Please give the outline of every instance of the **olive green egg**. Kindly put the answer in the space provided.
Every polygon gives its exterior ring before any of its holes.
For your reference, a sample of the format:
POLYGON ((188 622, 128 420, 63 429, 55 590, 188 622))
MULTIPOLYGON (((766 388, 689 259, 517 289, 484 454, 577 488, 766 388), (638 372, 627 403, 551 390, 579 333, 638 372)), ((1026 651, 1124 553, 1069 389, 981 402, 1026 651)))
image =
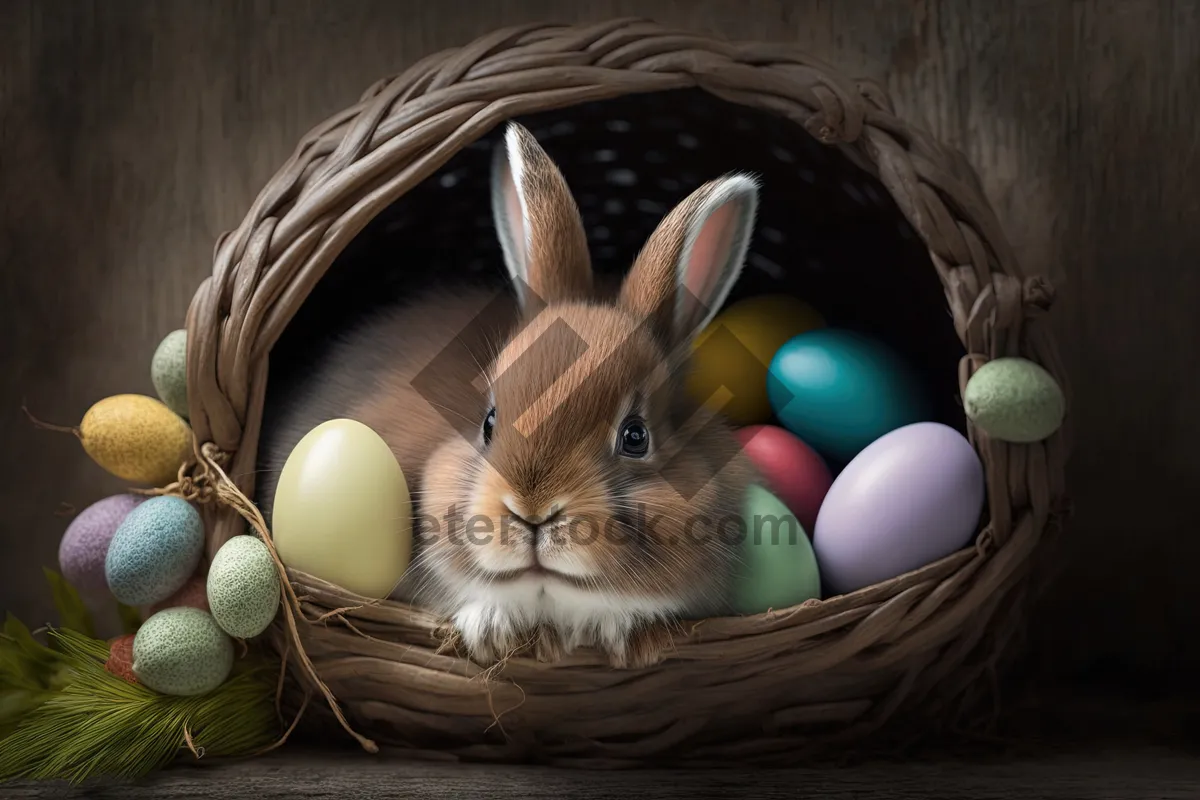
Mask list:
POLYGON ((980 367, 970 378, 963 394, 964 412, 976 427, 993 439, 1015 443, 1031 443, 1046 439, 1059 429, 1065 417, 1066 405, 1064 394, 1054 377, 1041 366, 1024 358, 1011 357, 992 360, 980 367))

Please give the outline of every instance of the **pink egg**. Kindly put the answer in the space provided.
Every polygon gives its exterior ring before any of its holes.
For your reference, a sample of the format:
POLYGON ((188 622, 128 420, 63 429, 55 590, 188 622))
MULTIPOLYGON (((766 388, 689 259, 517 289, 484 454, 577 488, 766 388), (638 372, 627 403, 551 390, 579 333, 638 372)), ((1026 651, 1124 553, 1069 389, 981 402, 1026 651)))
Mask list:
POLYGON ((820 507, 833 481, 831 473, 825 462, 815 451, 794 435, 780 427, 769 425, 755 425, 739 429, 736 434, 745 452, 762 475, 768 489, 784 503, 807 533, 812 536, 820 507))

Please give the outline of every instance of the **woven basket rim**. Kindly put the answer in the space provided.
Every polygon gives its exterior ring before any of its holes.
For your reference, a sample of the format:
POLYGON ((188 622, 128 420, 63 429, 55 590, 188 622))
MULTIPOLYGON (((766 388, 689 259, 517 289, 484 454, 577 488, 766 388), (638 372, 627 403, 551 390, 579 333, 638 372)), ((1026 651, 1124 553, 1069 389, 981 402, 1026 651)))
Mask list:
MULTIPOLYGON (((877 177, 927 246, 967 356, 959 364, 960 391, 978 366, 996 357, 1019 355, 1043 365, 1066 390, 1066 378, 1045 321, 1054 293, 1046 279, 1024 275, 974 172, 963 155, 896 117, 884 89, 871 81, 845 79, 832 67, 789 44, 726 41, 634 18, 580 26, 533 24, 497 30, 466 45, 429 55, 398 75, 377 81, 353 105, 312 128, 255 200, 241 224, 216 242, 213 274, 198 288, 187 314, 189 409, 198 450, 216 454, 239 492, 251 498, 270 350, 304 299, 348 242, 379 212, 446 163, 453 154, 513 116, 639 93, 698 87, 720 99, 780 114, 877 177)), ((1047 531, 1055 528, 1066 498, 1063 476, 1069 438, 1067 426, 1041 444, 1013 445, 989 440, 967 427, 987 473, 990 520, 975 545, 906 575, 857 592, 755 616, 707 620, 682 632, 662 670, 685 669, 726 652, 731 660, 764 650, 787 654, 808 641, 806 675, 854 664, 858 670, 897 670, 905 676, 885 700, 872 705, 870 725, 882 724, 902 703, 923 697, 953 677, 978 641, 1001 606, 1016 605, 1030 556, 1047 531)), ((436 648, 420 634, 432 634, 437 623, 425 612, 393 601, 371 602, 304 574, 288 572, 303 620, 337 609, 344 626, 305 625, 305 638, 325 652, 356 639, 355 623, 391 629, 410 647, 436 648)), ((215 503, 204 508, 210 556, 246 523, 235 507, 215 503)), ((518 657, 514 666, 525 677, 574 670, 582 675, 597 664, 586 657, 554 668, 518 657)), ((450 658, 439 674, 474 674, 473 664, 450 658)), ((278 647, 288 647, 286 632, 278 623, 272 632, 278 647)))

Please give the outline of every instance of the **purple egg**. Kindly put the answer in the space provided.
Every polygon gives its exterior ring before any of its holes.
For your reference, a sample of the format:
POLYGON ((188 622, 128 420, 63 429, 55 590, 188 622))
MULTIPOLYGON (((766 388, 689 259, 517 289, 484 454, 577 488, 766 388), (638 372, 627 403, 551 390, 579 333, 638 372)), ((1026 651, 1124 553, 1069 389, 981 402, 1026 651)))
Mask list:
POLYGON ((60 545, 58 558, 61 573, 66 580, 81 592, 98 597, 108 592, 105 574, 105 562, 111 539, 121 523, 130 512, 144 501, 145 497, 133 494, 118 494, 101 500, 87 507, 74 518, 63 535, 60 545))
POLYGON ((968 440, 955 430, 939 423, 921 422, 895 429, 867 446, 838 475, 823 501, 815 526, 813 544, 822 577, 830 590, 843 595, 923 567, 968 545, 976 530, 986 494, 983 466, 968 440))

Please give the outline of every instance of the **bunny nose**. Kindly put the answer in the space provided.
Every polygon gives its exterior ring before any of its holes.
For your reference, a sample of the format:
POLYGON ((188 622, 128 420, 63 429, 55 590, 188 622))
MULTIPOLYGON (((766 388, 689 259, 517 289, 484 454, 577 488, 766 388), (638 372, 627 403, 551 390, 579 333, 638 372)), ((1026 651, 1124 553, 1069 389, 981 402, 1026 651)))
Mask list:
POLYGON ((562 510, 564 504, 560 502, 553 503, 539 513, 529 513, 526 508, 510 495, 506 495, 501 498, 504 505, 513 515, 534 529, 558 517, 562 510))

